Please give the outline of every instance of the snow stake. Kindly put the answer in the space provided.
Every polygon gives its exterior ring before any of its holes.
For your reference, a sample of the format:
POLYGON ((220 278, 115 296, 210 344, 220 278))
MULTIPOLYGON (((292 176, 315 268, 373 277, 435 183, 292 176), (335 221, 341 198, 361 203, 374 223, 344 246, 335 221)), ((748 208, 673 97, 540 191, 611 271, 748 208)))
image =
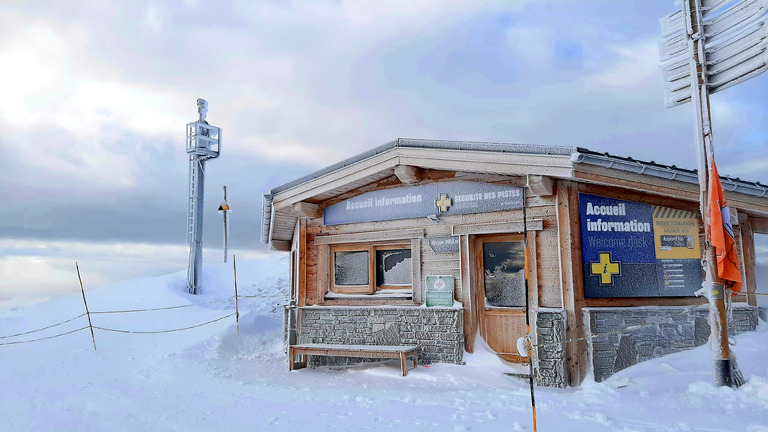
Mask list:
POLYGON ((96 349, 95 338, 92 324, 89 310, 87 304, 86 298, 80 273, 78 264, 76 261, 76 268, 81 289, 81 291, 86 311, 87 319, 88 317, 89 326, 92 337, 93 345, 95 351, 96 349))
POLYGON ((239 336, 239 314, 238 297, 237 284, 236 261, 236 255, 233 254, 233 260, 234 280, 235 300, 236 310, 235 315, 236 319, 236 323, 237 333, 239 336))

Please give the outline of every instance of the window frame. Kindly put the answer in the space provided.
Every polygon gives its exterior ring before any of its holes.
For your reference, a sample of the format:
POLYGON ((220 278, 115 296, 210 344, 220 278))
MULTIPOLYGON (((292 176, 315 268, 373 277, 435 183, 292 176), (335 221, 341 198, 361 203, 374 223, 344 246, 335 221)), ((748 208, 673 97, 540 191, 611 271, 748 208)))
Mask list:
POLYGON ((387 242, 372 242, 340 244, 334 244, 330 245, 329 258, 329 291, 333 293, 342 294, 353 294, 376 295, 378 291, 387 290, 401 290, 404 294, 408 293, 413 295, 413 276, 411 267, 411 283, 408 285, 387 285, 377 286, 377 264, 376 259, 377 251, 401 249, 407 249, 411 251, 411 266, 413 266, 413 250, 410 242, 398 241, 391 241, 387 242), (369 259, 368 266, 369 273, 368 278, 369 282, 368 285, 336 285, 335 262, 335 256, 337 252, 361 252, 367 250, 369 259))

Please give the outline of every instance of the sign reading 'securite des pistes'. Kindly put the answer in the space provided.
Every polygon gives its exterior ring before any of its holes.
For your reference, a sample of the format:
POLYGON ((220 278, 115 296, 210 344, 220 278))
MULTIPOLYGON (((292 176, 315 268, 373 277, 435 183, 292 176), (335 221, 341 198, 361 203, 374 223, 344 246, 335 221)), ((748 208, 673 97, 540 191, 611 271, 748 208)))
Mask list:
POLYGON ((701 287, 702 280, 701 255, 699 240, 699 223, 695 213, 676 209, 580 193, 579 198, 581 225, 582 262, 585 297, 639 297, 662 296, 690 296, 701 287))
POLYGON ((325 208, 324 213, 324 221, 325 225, 379 221, 426 217, 434 215, 441 216, 460 214, 480 213, 523 208, 524 202, 523 187, 485 183, 456 181, 404 187, 368 192, 325 208))

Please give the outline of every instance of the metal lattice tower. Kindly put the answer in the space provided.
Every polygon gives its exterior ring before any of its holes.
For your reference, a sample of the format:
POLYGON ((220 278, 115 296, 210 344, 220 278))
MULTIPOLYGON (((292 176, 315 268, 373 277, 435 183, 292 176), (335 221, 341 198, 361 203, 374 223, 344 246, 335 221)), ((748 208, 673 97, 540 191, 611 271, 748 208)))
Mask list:
POLYGON ((190 246, 188 273, 188 291, 192 294, 199 294, 200 288, 202 265, 203 206, 204 198, 204 186, 205 160, 219 157, 221 146, 221 128, 209 125, 206 119, 208 103, 202 99, 197 99, 199 117, 198 121, 187 124, 186 137, 186 151, 189 156, 189 186, 187 240, 190 246))

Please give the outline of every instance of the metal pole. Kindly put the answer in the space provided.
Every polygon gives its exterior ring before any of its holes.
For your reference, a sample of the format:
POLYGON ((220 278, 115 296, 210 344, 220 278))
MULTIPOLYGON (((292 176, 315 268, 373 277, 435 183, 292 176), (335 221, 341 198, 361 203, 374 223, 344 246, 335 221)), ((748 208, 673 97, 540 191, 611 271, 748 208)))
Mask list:
POLYGON ((710 179, 709 163, 714 157, 713 140, 707 83, 704 31, 701 10, 701 0, 687 0, 684 4, 689 37, 689 48, 691 53, 692 91, 692 103, 696 111, 696 132, 698 163, 698 174, 700 186, 700 207, 705 233, 705 253, 701 263, 706 273, 705 284, 709 285, 710 293, 710 306, 709 317, 716 386, 732 386, 731 366, 724 298, 724 288, 722 281, 718 278, 714 260, 716 256, 714 248, 709 241, 709 210, 710 204, 708 194, 710 179))
POLYGON ((203 226, 204 194, 204 177, 205 161, 196 155, 193 161, 196 165, 195 185, 195 189, 197 193, 195 205, 195 218, 194 237, 192 240, 191 262, 192 268, 190 272, 189 291, 192 294, 199 294, 202 275, 203 226))
POLYGON ((90 331, 91 331, 94 350, 96 350, 95 337, 92 324, 90 315, 85 295, 82 281, 79 269, 78 263, 76 261, 76 266, 78 277, 80 283, 81 291, 86 311, 87 319, 88 317, 90 331))
MULTIPOLYGON (((227 263, 228 251, 228 226, 227 215, 228 211, 224 209, 223 214, 224 236, 224 263, 227 263)), ((227 187, 223 185, 224 201, 225 203, 227 199, 227 187)))
POLYGON ((530 389, 532 410, 533 430, 535 432, 537 431, 536 411, 535 405, 534 386, 534 372, 530 332, 530 314, 529 300, 528 267, 529 263, 528 256, 528 248, 527 221, 525 203, 523 209, 524 247, 524 278, 526 327, 527 339, 527 352, 529 367, 529 383, 530 389))

